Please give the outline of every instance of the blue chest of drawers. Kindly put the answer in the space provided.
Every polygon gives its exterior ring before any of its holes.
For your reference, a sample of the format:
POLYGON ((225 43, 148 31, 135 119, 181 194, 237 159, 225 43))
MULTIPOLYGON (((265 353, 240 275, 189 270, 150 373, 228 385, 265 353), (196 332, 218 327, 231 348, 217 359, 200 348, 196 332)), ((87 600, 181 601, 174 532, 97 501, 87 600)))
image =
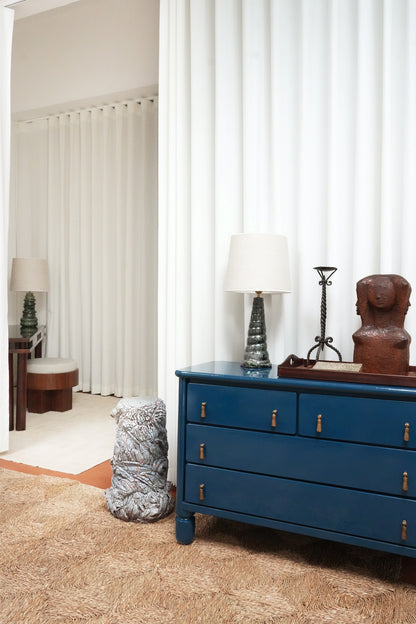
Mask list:
POLYGON ((416 557, 416 389, 410 388, 277 378, 276 366, 269 371, 244 371, 237 362, 212 362, 177 371, 179 381, 178 461, 176 535, 178 542, 188 544, 194 540, 195 512, 217 516, 409 556, 416 557))

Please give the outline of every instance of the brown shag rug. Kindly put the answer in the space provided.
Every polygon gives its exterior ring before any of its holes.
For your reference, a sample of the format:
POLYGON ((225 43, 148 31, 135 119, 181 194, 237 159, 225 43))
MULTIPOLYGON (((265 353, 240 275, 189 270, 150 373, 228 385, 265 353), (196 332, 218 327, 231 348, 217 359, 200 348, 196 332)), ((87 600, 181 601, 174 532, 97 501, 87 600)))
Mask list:
POLYGON ((261 623, 266 624, 404 624, 416 622, 416 587, 399 583, 400 557, 198 515, 195 542, 189 546, 177 545, 174 533, 174 515, 154 524, 147 525, 121 522, 108 513, 102 490, 70 480, 46 476, 33 476, 0 469, 0 624, 171 624, 261 623))

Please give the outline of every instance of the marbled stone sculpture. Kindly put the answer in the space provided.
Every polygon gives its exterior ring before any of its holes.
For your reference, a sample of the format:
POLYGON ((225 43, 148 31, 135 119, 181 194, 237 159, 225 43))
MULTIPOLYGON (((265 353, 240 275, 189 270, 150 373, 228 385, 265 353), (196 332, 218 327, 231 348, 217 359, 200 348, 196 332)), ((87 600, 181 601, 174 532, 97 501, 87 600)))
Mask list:
POLYGON ((168 461, 167 457, 168 447, 166 428, 166 410, 164 402, 159 399, 146 399, 134 397, 120 400, 112 413, 118 424, 112 461, 112 486, 105 491, 108 508, 114 516, 122 520, 147 523, 156 521, 171 513, 174 507, 174 501, 170 493, 171 483, 167 481, 168 461))
POLYGON ((409 305, 411 287, 408 281, 399 275, 389 274, 385 275, 372 275, 364 278, 357 283, 357 314, 361 315, 362 323, 361 328, 353 334, 354 352, 353 361, 364 365, 361 372, 398 375, 407 375, 409 371, 409 346, 412 338, 404 328, 404 321, 409 305))

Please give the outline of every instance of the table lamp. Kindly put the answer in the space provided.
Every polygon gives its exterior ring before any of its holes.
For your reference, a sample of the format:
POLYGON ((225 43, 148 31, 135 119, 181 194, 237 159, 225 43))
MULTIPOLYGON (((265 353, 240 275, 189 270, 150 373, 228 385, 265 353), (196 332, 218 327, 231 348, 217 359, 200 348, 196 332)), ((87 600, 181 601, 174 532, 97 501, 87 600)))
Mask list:
POLYGON ((287 237, 276 234, 236 234, 231 237, 228 264, 225 282, 225 291, 244 293, 256 293, 253 302, 244 359, 241 366, 245 368, 256 369, 271 368, 267 347, 264 307, 264 301, 260 294, 265 293, 273 294, 290 292, 290 276, 287 237))
POLYGON ((46 260, 41 258, 13 258, 10 285, 10 290, 18 292, 26 292, 24 301, 23 314, 20 323, 21 332, 23 336, 28 336, 33 334, 38 328, 38 321, 35 306, 36 302, 34 292, 48 292, 48 265, 46 260))

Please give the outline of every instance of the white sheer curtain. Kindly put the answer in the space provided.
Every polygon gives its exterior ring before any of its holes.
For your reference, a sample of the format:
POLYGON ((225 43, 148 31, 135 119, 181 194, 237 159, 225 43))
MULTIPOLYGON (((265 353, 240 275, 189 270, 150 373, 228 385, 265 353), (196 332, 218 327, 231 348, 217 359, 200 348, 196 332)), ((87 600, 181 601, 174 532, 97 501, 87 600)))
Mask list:
MULTIPOLYGON (((290 243, 293 294, 273 297, 266 308, 269 354, 276 364, 292 352, 304 358, 319 331, 320 288, 314 266, 327 264, 338 267, 328 294, 328 333, 347 361, 352 359, 352 334, 360 324, 355 312, 355 284, 360 278, 373 273, 400 273, 416 287, 416 247, 414 243, 416 190, 416 2, 412 0, 174 0, 161 0, 160 47, 159 293, 159 393, 167 402, 171 468, 174 472, 176 448, 177 386, 174 368, 212 359, 241 359, 246 336, 248 299, 244 316, 242 296, 222 292, 230 234, 237 232, 271 231, 286 234, 290 243)), ((416 312, 410 307, 406 327, 411 334, 416 335, 416 312)), ((416 337, 411 352, 414 361, 416 337)))
POLYGON ((106 395, 127 396, 156 394, 157 385, 157 98, 111 105, 16 125, 16 144, 14 201, 15 219, 14 232, 16 255, 41 255, 48 258, 50 273, 47 322, 48 327, 47 352, 50 356, 72 357, 78 361, 80 376, 79 390, 106 395))
POLYGON ((7 304, 8 282, 8 238, 9 216, 10 140, 10 81, 12 40, 14 13, 11 9, 0 8, 0 251, 0 347, 0 451, 8 450, 9 426, 8 397, 8 318, 7 304))

